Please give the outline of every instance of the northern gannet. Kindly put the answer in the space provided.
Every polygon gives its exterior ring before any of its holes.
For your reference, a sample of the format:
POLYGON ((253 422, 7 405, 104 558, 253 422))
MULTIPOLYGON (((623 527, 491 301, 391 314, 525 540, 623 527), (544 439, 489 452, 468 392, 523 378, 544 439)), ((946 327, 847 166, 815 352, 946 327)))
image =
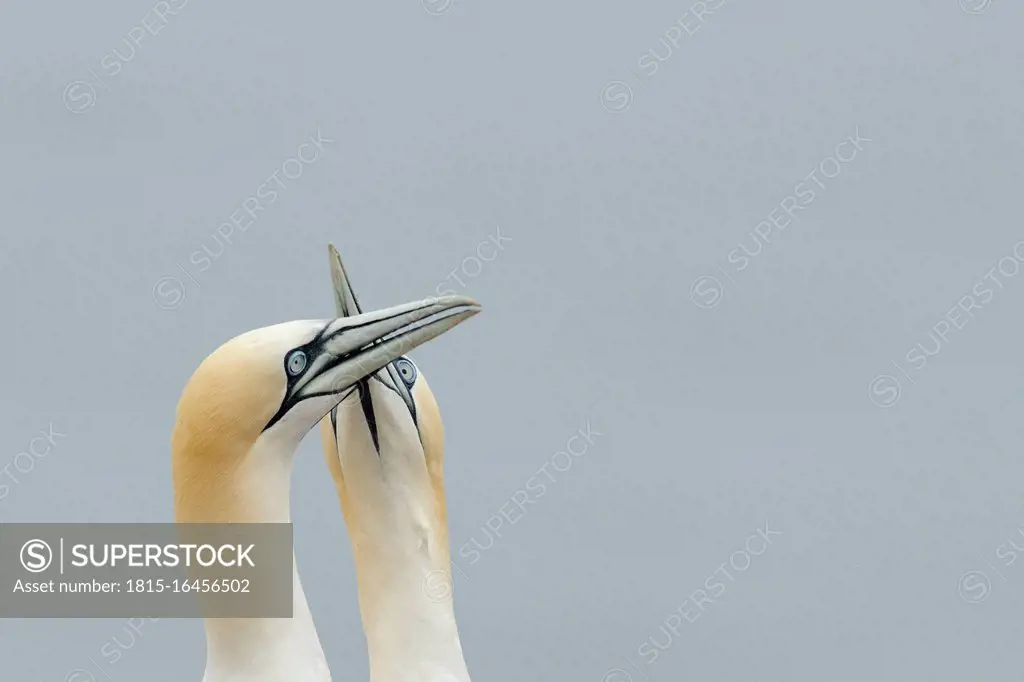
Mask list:
MULTIPOLYGON (((449 544, 443 474, 443 429, 437 404, 422 372, 404 355, 358 383, 352 395, 338 405, 320 422, 325 456, 335 482, 355 557, 360 612, 368 646, 371 682, 469 682, 452 604, 449 544)), ((362 313, 335 247, 328 245, 338 317, 362 313)))
MULTIPOLYGON (((289 322, 250 331, 225 343, 203 361, 186 385, 178 405, 172 441, 175 512, 177 523, 288 523, 292 459, 301 439, 365 376, 379 370, 408 349, 420 345, 474 315, 480 308, 472 299, 458 296, 410 303, 354 317, 330 320, 289 322)), ((299 578, 293 555, 293 618, 205 619, 207 658, 204 682, 330 682, 329 672, 299 578)))

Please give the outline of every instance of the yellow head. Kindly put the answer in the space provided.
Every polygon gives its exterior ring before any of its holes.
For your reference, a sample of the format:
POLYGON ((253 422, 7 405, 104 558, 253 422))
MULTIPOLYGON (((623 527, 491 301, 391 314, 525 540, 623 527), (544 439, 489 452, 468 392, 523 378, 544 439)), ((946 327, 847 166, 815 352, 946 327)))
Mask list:
POLYGON ((266 497, 258 493, 284 482, 286 492, 293 454, 303 436, 357 384, 407 351, 446 331, 480 311, 472 299, 463 298, 429 299, 352 317, 331 320, 295 321, 250 331, 227 342, 206 358, 190 379, 179 402, 172 442, 176 516, 179 522, 233 522, 281 520, 282 513, 287 517, 287 495, 266 497))

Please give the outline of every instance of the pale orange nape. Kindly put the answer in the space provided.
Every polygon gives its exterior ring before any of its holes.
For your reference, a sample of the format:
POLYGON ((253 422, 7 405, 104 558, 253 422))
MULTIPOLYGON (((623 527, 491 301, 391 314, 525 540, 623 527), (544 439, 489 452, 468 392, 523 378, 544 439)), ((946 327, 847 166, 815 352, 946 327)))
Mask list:
POLYGON ((281 364, 258 352, 254 330, 226 342, 203 361, 187 383, 177 406, 176 421, 172 437, 172 459, 176 520, 180 523, 256 522, 249 507, 239 499, 240 486, 236 475, 242 462, 283 399, 284 387, 281 364))

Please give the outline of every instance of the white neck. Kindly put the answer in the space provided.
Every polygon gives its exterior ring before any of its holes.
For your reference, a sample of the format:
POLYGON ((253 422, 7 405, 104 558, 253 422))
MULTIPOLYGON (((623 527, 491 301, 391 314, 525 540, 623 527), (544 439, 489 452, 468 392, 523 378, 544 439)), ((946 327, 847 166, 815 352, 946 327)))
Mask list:
MULTIPOLYGON (((330 673, 301 584, 293 552, 293 613, 291 618, 207 619, 205 625, 207 644, 207 664, 203 682, 330 682, 330 673)), ((290 486, 293 458, 297 445, 265 434, 244 460, 235 474, 234 491, 243 505, 252 512, 247 522, 290 523, 290 486)))
POLYGON ((380 454, 374 449, 355 400, 343 405, 340 416, 342 441, 338 450, 344 475, 344 501, 347 525, 354 552, 361 614, 369 651, 371 682, 469 682, 453 609, 449 555, 446 537, 420 445, 406 412, 403 422, 393 415, 402 413, 403 405, 389 411, 380 391, 374 395, 380 429, 380 454))
POLYGON ((392 518, 391 535, 381 536, 379 526, 374 537, 364 542, 357 532, 352 539, 357 542, 356 565, 361 613, 369 650, 371 682, 469 682, 470 678, 464 660, 453 609, 450 567, 443 566, 431 559, 427 550, 433 539, 424 540, 423 529, 401 522, 401 514, 392 518), (389 537, 388 541, 382 544, 380 537, 389 537))

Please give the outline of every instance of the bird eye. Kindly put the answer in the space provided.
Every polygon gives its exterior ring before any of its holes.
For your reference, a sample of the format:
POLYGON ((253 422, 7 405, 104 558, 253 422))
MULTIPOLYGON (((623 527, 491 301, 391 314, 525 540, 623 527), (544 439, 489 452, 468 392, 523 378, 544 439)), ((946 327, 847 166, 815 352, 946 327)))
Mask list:
POLYGON ((417 375, 417 371, 415 366, 411 361, 403 357, 395 360, 395 365, 407 386, 411 387, 415 382, 417 375))
POLYGON ((295 351, 288 356, 287 363, 287 369, 289 374, 293 376, 300 374, 305 368, 307 364, 307 359, 306 354, 302 351, 295 351))

